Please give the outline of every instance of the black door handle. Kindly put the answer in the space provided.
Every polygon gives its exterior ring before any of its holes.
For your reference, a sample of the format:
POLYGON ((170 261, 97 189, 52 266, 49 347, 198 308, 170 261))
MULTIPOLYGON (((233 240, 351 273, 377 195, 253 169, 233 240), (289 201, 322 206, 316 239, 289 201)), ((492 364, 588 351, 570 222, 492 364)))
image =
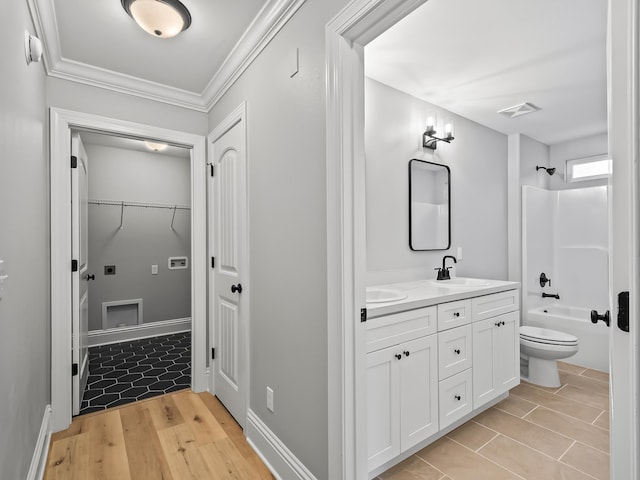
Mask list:
POLYGON ((239 284, 231 286, 231 292, 234 293, 242 293, 242 286, 239 282, 239 284))
POLYGON ((606 311, 604 315, 599 315, 597 311, 592 309, 591 314, 591 322, 595 324, 600 320, 602 320, 607 326, 608 328, 610 325, 610 314, 608 310, 606 311))
POLYGON ((86 278, 87 281, 91 280, 95 280, 95 274, 91 275, 88 274, 86 278))

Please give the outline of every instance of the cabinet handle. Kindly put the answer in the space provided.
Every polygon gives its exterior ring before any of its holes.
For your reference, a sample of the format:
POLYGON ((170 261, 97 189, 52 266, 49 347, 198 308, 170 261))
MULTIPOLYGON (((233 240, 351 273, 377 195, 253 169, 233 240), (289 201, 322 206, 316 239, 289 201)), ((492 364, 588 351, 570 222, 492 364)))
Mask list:
POLYGON ((408 357, 410 354, 410 353, 411 352, 407 351, 402 352, 404 353, 404 355, 408 357))
POLYGON ((461 351, 460 349, 454 349, 454 352, 458 355, 460 355, 461 351))
POLYGON ((401 354, 395 354, 394 357, 395 355, 396 359, 401 360, 402 357, 401 354))
POLYGON ((462 400, 461 399, 461 396, 459 395, 455 395, 454 398, 458 401, 462 400))
POLYGON ((460 312, 454 312, 453 315, 454 317, 458 317, 460 316, 460 312))

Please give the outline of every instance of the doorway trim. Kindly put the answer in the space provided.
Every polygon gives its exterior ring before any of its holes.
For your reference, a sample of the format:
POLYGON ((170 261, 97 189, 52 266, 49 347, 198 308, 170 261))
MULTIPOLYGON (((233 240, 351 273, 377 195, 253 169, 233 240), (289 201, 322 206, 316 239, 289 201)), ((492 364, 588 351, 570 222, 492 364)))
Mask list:
POLYGON ((191 179, 191 252, 192 260, 191 283, 191 313, 192 347, 191 357, 192 389, 197 392, 207 390, 206 351, 206 283, 206 174, 205 137, 198 135, 74 111, 50 108, 50 217, 51 239, 50 261, 51 289, 51 429, 55 432, 67 428, 71 422, 71 321, 71 216, 70 147, 71 129, 91 130, 104 133, 158 140, 190 149, 191 179))
MULTIPOLYGON (((366 258, 364 177, 364 46, 427 0, 353 0, 327 24, 325 31, 326 65, 327 264, 328 370, 328 449, 329 478, 362 480, 367 478, 366 425, 366 386, 361 374, 365 369, 364 329, 359 321, 360 309, 366 306, 365 297, 366 258)), ((614 369, 628 368, 624 377, 633 381, 635 398, 625 400, 614 395, 616 415, 630 427, 618 437, 612 433, 612 462, 621 462, 622 470, 637 474, 639 469, 637 450, 639 433, 638 420, 639 415, 637 378, 640 370, 637 338, 630 337, 629 362, 613 364, 614 369)), ((638 13, 633 0, 609 0, 609 14, 629 19, 627 25, 616 34, 616 40, 630 49, 627 55, 630 66, 617 67, 609 70, 608 94, 610 99, 613 80, 620 82, 628 103, 637 109, 636 91, 627 87, 638 82, 638 13)), ((632 117, 616 112, 616 126, 629 135, 615 138, 621 149, 632 151, 639 141, 632 117)), ((638 329, 640 318, 633 314, 631 327, 638 329)), ((638 313, 637 300, 633 300, 633 313, 638 313)), ((637 163, 637 158, 630 156, 624 161, 637 163)))

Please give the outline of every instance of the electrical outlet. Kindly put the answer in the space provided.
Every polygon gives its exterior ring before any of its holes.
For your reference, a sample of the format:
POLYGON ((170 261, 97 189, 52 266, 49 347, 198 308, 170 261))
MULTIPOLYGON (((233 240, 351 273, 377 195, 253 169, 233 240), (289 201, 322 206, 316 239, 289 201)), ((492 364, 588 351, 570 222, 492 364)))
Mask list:
POLYGON ((460 245, 458 248, 457 246, 457 250, 456 259, 458 260, 462 260, 463 256, 462 252, 462 248, 460 245))
POLYGON ((267 408, 270 412, 274 412, 274 392, 272 388, 268 386, 267 387, 267 408))
POLYGON ((151 271, 152 275, 157 275, 158 273, 158 265, 152 265, 151 267, 151 271))

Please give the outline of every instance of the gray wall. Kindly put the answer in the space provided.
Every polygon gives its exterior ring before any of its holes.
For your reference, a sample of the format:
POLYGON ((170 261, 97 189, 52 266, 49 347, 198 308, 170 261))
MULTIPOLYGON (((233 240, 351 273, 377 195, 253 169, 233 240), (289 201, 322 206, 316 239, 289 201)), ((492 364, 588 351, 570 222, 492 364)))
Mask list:
POLYGON ((324 26, 346 4, 347 0, 308 0, 209 114, 209 128, 213 129, 243 100, 247 101, 248 121, 249 223, 251 302, 251 380, 250 407, 319 480, 327 478, 328 466, 327 316, 326 267, 325 71, 324 26), (266 385, 274 389, 275 413, 266 410, 266 385), (300 72, 292 78, 290 68, 297 47, 300 51, 300 72))
MULTIPOLYGON (((190 210, 176 210, 174 229, 170 228, 173 211, 165 209, 125 207, 123 217, 123 229, 120 229, 120 207, 89 204, 89 273, 95 274, 95 280, 89 283, 89 330, 102 330, 102 302, 143 298, 143 323, 190 317, 191 313, 191 269, 168 270, 168 256, 190 256, 190 210), (104 265, 116 265, 116 275, 104 275, 104 265), (158 274, 153 276, 150 269, 153 264, 158 265, 158 274)), ((149 152, 143 152, 85 143, 89 162, 89 198, 93 199, 177 205, 190 205, 190 159, 149 152)))
POLYGON ((458 276, 507 279, 507 136, 447 111, 445 115, 454 119, 455 139, 451 144, 440 144, 435 151, 422 148, 422 136, 426 123, 426 112, 439 108, 371 79, 365 81, 365 125, 367 240, 367 283, 372 284, 407 281, 419 278, 435 278, 434 268, 441 265, 443 255, 450 254, 456 255, 457 247, 463 247, 463 259, 455 266, 458 276), (449 166, 451 170, 451 249, 447 251, 411 251, 409 247, 408 190, 408 162, 413 158, 424 160, 449 166))
POLYGON ((3 1, 0 10, 0 130, 0 257, 5 263, 5 273, 10 276, 4 283, 4 290, 0 304, 0 323, 3 331, 0 339, 0 479, 22 479, 26 477, 45 409, 50 400, 49 259, 48 171, 46 144, 45 74, 42 64, 26 65, 24 54, 24 30, 34 32, 25 1, 3 1))

